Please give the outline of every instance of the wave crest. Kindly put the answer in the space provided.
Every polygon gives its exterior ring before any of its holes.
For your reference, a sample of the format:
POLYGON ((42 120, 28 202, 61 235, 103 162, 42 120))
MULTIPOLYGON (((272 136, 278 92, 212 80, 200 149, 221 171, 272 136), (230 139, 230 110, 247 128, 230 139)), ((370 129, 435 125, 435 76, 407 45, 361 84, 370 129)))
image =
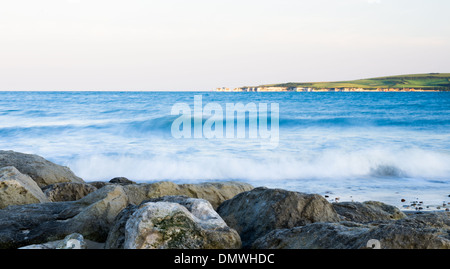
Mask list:
POLYGON ((78 175, 87 180, 104 180, 119 176, 124 176, 137 181, 170 180, 189 180, 194 181, 217 180, 285 180, 318 179, 330 179, 335 180, 353 178, 369 178, 378 177, 405 178, 409 177, 416 178, 439 179, 449 180, 450 176, 450 154, 414 149, 399 151, 374 149, 370 150, 350 152, 340 150, 327 150, 319 154, 310 152, 299 157, 294 155, 280 154, 270 154, 248 158, 223 154, 212 156, 204 156, 197 153, 165 155, 161 156, 155 155, 138 156, 130 155, 117 155, 111 156, 100 154, 77 158, 66 164, 73 169, 78 175))

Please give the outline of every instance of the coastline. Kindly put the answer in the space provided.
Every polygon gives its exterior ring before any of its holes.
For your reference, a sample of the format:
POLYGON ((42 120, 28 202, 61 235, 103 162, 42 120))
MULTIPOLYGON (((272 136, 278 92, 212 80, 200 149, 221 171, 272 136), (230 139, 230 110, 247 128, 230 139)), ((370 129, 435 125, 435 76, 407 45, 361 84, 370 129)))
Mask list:
POLYGON ((427 89, 419 88, 373 88, 375 89, 367 88, 322 88, 300 87, 242 87, 230 89, 231 88, 222 87, 215 90, 217 92, 449 92, 450 90, 427 89))
POLYGON ((427 74, 415 74, 394 76, 371 78, 348 81, 322 82, 315 82, 299 83, 291 82, 287 83, 240 87, 232 89, 224 87, 215 89, 216 91, 235 92, 429 92, 450 91, 450 73, 429 73, 427 74))

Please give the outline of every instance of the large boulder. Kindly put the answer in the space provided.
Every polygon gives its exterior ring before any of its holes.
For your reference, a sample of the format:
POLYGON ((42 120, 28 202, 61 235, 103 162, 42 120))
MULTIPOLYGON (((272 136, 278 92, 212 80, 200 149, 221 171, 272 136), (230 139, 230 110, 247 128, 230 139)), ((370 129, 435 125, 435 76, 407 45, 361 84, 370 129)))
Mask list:
POLYGON ((59 240, 72 233, 78 233, 84 236, 84 238, 97 242, 105 242, 110 229, 116 217, 128 204, 128 199, 124 191, 121 186, 107 186, 92 193, 77 201, 45 203, 17 206, 10 206, 0 211, 0 248, 16 248, 33 244, 41 244, 47 242, 59 240))
POLYGON ((78 201, 72 202, 75 204, 83 207, 83 210, 68 221, 73 226, 69 229, 73 232, 82 234, 87 239, 99 242, 105 242, 110 229, 113 224, 116 217, 129 203, 128 197, 124 191, 120 186, 112 186, 108 187, 105 187, 88 195, 78 201))
POLYGON ((83 180, 75 175, 68 167, 61 166, 51 162, 37 155, 27 154, 11 151, 6 151, 0 150, 0 168, 8 166, 13 166, 19 170, 20 172, 29 176, 37 183, 40 188, 52 184, 66 182, 72 182, 83 183, 83 180))
POLYGON ((84 197, 90 193, 98 189, 91 184, 79 183, 67 182, 65 183, 60 183, 49 185, 43 188, 42 189, 49 201, 54 202, 73 201, 78 200, 84 197))
POLYGON ((300 227, 296 227, 289 229, 281 229, 275 230, 257 239, 253 244, 253 248, 260 249, 355 249, 372 248, 374 247, 384 249, 450 249, 450 214, 443 212, 439 213, 425 213, 420 216, 414 216, 398 220, 367 223, 344 222, 336 223, 315 223, 300 227))
POLYGON ((343 219, 347 221, 360 222, 368 222, 386 220, 394 220, 401 219, 407 216, 397 208, 397 207, 380 202, 374 201, 368 201, 363 203, 357 202, 351 202, 333 203, 333 206, 336 211, 343 219))
POLYGON ((244 248, 250 247, 254 240, 275 229, 290 228, 316 222, 339 222, 339 217, 331 204, 326 199, 319 195, 302 193, 278 189, 257 188, 250 191, 244 192, 237 195, 233 198, 222 203, 217 210, 219 214, 231 228, 235 229, 240 235, 244 248))
POLYGON ((349 222, 342 222, 338 223, 314 223, 304 226, 294 227, 287 229, 276 229, 266 234, 254 241, 252 248, 257 249, 348 249, 357 248, 357 249, 365 247, 368 239, 362 239, 370 230, 370 225, 366 225, 349 222))
POLYGON ((145 249, 233 249, 241 247, 241 242, 239 236, 236 231, 228 227, 222 219, 213 209, 210 203, 203 199, 197 199, 184 196, 166 196, 161 198, 153 199, 138 206, 129 205, 119 216, 116 221, 116 225, 112 228, 106 244, 106 248, 145 249))
POLYGON ((8 166, 0 169, 0 209, 4 208, 11 205, 17 205, 32 204, 37 203, 48 202, 48 200, 42 191, 34 181, 30 177, 19 172, 16 168, 11 166, 8 166))

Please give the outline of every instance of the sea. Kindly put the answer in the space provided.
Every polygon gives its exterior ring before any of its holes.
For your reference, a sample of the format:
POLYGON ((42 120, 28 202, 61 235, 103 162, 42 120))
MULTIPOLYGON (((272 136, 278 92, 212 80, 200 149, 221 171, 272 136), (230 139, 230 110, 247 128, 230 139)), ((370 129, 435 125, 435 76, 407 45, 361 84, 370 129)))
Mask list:
MULTIPOLYGON (((172 181, 179 184, 208 182, 239 181, 249 183, 256 187, 279 188, 294 191, 320 194, 331 202, 355 201, 360 202, 372 200, 384 202, 406 210, 444 210, 450 207, 450 92, 263 92, 128 92, 97 92, 89 91, 67 92, 28 91, 24 92, 0 91, 0 149, 35 154, 61 165, 67 166, 77 175, 87 181, 108 181, 115 177, 124 177, 137 182, 172 181), (175 130, 191 127, 195 129, 194 122, 205 124, 212 114, 195 114, 195 101, 200 98, 202 102, 197 108, 215 107, 223 108, 222 114, 215 110, 214 130, 221 126, 225 129, 229 118, 225 117, 227 104, 255 104, 258 109, 262 103, 268 106, 267 120, 271 128, 277 128, 276 141, 267 146, 267 137, 234 137, 175 136, 173 129, 177 119, 192 120, 192 126, 180 125, 175 130), (176 104, 191 108, 191 113, 175 109, 176 104), (271 105, 277 105, 278 114, 272 114, 271 105)), ((249 127, 252 113, 236 114, 233 124, 243 117, 249 127)))

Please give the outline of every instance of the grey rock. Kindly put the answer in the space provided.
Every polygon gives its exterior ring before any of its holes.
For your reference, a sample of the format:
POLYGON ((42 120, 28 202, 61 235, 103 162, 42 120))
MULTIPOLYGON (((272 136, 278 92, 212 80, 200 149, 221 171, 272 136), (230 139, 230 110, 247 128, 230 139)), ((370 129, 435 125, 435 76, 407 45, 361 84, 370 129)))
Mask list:
POLYGON ((281 229, 275 230, 257 239, 253 244, 253 248, 260 249, 357 249, 372 248, 372 242, 378 242, 381 249, 450 249, 450 230, 448 224, 450 215, 445 213, 426 213, 427 216, 413 217, 409 217, 399 220, 375 222, 363 224, 352 222, 328 223, 315 223, 300 227, 296 227, 289 229, 281 229), (430 221, 437 220, 437 223, 429 223, 423 219, 430 221))
POLYGON ((125 227, 128 220, 133 213, 137 210, 138 206, 133 204, 129 204, 126 208, 121 211, 116 218, 113 225, 110 230, 105 244, 105 249, 123 249, 125 240, 125 227))
POLYGON ((125 234, 124 249, 235 249, 241 247, 241 243, 238 233, 227 225, 213 209, 210 203, 207 200, 176 196, 162 199, 156 202, 147 202, 138 207, 134 213, 128 219, 125 226, 125 234))
POLYGON ((128 198, 126 194, 121 186, 107 186, 97 191, 96 191, 73 203, 83 206, 83 210, 71 219, 70 221, 72 225, 71 231, 80 233, 87 239, 99 242, 105 242, 110 229, 113 224, 116 217, 129 203, 128 198))
POLYGON ((48 200, 42 191, 34 181, 30 177, 19 172, 16 168, 11 166, 7 166, 0 169, 0 209, 12 205, 20 205, 38 203, 48 202, 48 200))
POLYGON ((46 203, 17 206, 10 206, 4 209, 0 210, 0 248, 17 248, 28 245, 35 244, 41 244, 47 242, 59 240, 72 233, 79 233, 86 239, 98 242, 105 242, 110 229, 113 224, 116 217, 128 204, 128 200, 126 195, 121 186, 107 186, 88 195, 77 201, 46 203))
POLYGON ((110 183, 123 185, 136 184, 136 182, 130 180, 124 177, 116 177, 114 178, 109 181, 110 183))
POLYGON ((365 238, 361 241, 359 240, 363 237, 370 231, 370 226, 366 225, 348 222, 342 222, 338 223, 314 223, 299 227, 295 227, 287 229, 276 229, 261 237, 254 241, 252 248, 257 249, 348 249, 365 247, 368 239, 364 242, 365 238))
POLYGON ((37 155, 27 154, 11 151, 6 151, 0 150, 0 168, 8 166, 13 166, 23 174, 30 176, 41 188, 48 185, 57 183, 68 182, 72 182, 83 183, 83 180, 75 175, 68 167, 61 166, 51 162, 37 155))
POLYGON ((343 217, 343 219, 347 221, 360 222, 368 222, 386 220, 394 220, 401 219, 407 216, 396 207, 381 202, 371 201, 361 203, 357 202, 349 202, 333 203, 333 207, 339 215, 343 217))
POLYGON ((67 182, 65 183, 59 183, 46 186, 42 189, 45 195, 49 201, 54 202, 73 201, 78 200, 84 197, 90 193, 98 189, 91 185, 83 183, 77 183, 67 182))
POLYGON ((163 202, 176 203, 182 205, 198 219, 200 220, 199 224, 205 229, 222 228, 227 227, 226 223, 223 220, 218 213, 214 210, 209 202, 204 199, 195 198, 191 198, 186 196, 179 195, 177 196, 166 196, 150 199, 149 201, 145 201, 142 203, 154 202, 152 203, 163 202))
POLYGON ((445 229, 450 230, 450 212, 413 212, 407 214, 407 218, 405 220, 401 220, 406 222, 412 219, 416 221, 426 227, 431 227, 439 229, 445 229))
POLYGON ((332 205, 321 196, 316 194, 308 194, 277 189, 257 188, 256 189, 238 194, 233 198, 222 203, 217 210, 219 214, 231 228, 235 229, 240 234, 244 249, 250 247, 253 241, 273 230, 283 228, 290 228, 316 222, 339 222, 339 217, 332 205))

